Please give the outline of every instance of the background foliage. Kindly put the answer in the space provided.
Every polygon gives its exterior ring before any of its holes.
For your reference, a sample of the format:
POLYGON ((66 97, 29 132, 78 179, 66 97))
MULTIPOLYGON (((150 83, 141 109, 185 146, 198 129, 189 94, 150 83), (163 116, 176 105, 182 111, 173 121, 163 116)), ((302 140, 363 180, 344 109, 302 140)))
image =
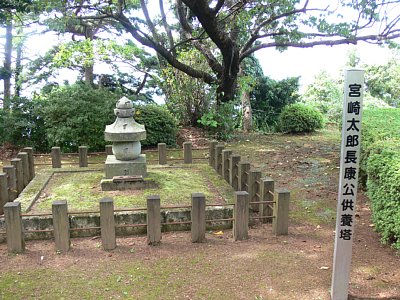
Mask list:
POLYGON ((24 97, 14 97, 12 100, 11 110, 8 111, 4 110, 0 110, 0 140, 3 145, 7 144, 18 147, 35 146, 36 151, 46 151, 48 148, 48 142, 46 138, 43 116, 43 107, 41 102, 37 101, 33 101, 24 97))
POLYGON ((54 88, 49 94, 44 96, 41 100, 45 103, 43 112, 46 128, 46 135, 50 146, 60 146, 64 152, 77 152, 78 147, 82 145, 89 146, 91 151, 104 150, 105 143, 104 138, 104 130, 106 124, 111 124, 114 120, 113 108, 120 95, 114 94, 105 89, 96 89, 83 84, 75 84, 73 85, 54 88))
POLYGON ((135 113, 134 117, 137 122, 141 124, 145 125, 147 136, 146 140, 141 141, 142 146, 155 146, 159 143, 165 143, 170 146, 176 146, 176 135, 178 130, 177 123, 176 119, 172 115, 165 107, 154 105, 135 105, 135 113))
POLYGON ((255 129, 262 131, 274 131, 276 128, 279 116, 283 108, 288 105, 296 102, 300 99, 299 92, 299 78, 297 77, 288 78, 283 80, 274 80, 266 76, 261 76, 257 78, 257 82, 251 94, 251 104, 253 111, 253 118, 255 129))

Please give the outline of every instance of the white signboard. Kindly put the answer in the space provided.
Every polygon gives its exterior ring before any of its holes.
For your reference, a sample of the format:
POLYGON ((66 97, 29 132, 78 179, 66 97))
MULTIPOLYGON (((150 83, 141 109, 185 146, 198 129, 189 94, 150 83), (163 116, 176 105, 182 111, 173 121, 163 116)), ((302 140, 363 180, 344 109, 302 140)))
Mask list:
POLYGON ((355 217, 360 155, 361 129, 362 105, 364 86, 364 70, 356 69, 345 70, 344 95, 342 134, 339 187, 337 209, 336 228, 331 295, 331 300, 343 300, 348 299, 348 289, 349 283, 353 240, 354 236, 355 217))

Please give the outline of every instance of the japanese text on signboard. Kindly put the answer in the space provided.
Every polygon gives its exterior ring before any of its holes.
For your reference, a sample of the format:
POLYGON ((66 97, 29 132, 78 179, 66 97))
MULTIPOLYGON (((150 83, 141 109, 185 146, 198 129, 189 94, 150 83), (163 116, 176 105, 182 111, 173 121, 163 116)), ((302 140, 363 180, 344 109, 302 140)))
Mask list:
POLYGON ((339 223, 340 227, 339 232, 339 239, 347 241, 351 241, 353 233, 354 217, 355 203, 356 189, 358 177, 358 166, 360 153, 360 149, 359 145, 360 141, 361 116, 360 112, 361 106, 359 99, 361 97, 362 85, 354 83, 348 85, 347 105, 347 109, 343 126, 345 126, 344 147, 344 156, 341 175, 341 193, 340 218, 339 223))

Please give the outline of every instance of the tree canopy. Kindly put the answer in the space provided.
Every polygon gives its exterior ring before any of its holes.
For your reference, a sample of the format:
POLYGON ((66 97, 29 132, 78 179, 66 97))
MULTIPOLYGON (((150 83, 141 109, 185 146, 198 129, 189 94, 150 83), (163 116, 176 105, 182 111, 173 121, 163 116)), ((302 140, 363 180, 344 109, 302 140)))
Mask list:
POLYGON ((200 79, 209 84, 217 85, 217 100, 225 102, 233 99, 237 86, 241 62, 259 49, 272 47, 283 50, 289 47, 311 47, 323 45, 355 44, 360 41, 380 43, 400 37, 399 24, 400 15, 393 9, 400 1, 383 0, 379 1, 334 1, 331 6, 320 1, 298 0, 266 1, 234 1, 178 0, 174 2, 158 1, 160 14, 149 14, 148 5, 152 5, 152 11, 157 4, 156 1, 112 1, 102 2, 87 0, 89 1, 69 1, 66 9, 76 10, 77 6, 83 7, 77 15, 81 20, 94 19, 107 19, 114 20, 115 29, 123 29, 130 34, 135 41, 156 51, 160 59, 192 77, 200 79), (183 61, 176 54, 178 50, 187 47, 195 47, 207 62, 213 72, 207 72, 183 61), (141 14, 135 11, 139 6, 143 10, 141 14))

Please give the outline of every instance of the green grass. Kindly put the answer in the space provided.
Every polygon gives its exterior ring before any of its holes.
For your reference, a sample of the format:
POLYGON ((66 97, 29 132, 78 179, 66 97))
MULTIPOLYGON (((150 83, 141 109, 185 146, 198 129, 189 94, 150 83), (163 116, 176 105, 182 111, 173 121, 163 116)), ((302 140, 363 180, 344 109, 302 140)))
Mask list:
POLYGON ((100 186, 100 181, 104 176, 103 172, 96 171, 90 172, 64 173, 59 173, 55 174, 49 183, 46 190, 47 196, 39 200, 34 211, 50 211, 52 202, 58 200, 68 200, 68 205, 70 210, 88 210, 97 208, 99 200, 104 197, 113 197, 116 208, 129 207, 146 207, 146 196, 155 194, 160 195, 162 205, 167 205, 190 204, 192 193, 197 192, 204 193, 208 202, 213 203, 219 201, 233 202, 233 191, 231 187, 215 173, 213 169, 206 165, 198 165, 188 167, 174 168, 149 168, 149 179, 154 180, 158 187, 143 190, 127 191, 113 191, 109 192, 101 191, 100 186))
POLYGON ((208 260, 205 254, 200 252, 189 256, 172 256, 168 258, 161 258, 154 261, 138 261, 133 257, 131 261, 117 262, 104 262, 99 266, 93 269, 84 271, 75 266, 66 268, 62 270, 42 268, 34 270, 25 270, 21 272, 7 272, 1 273, 0 282, 0 299, 136 299, 173 299, 177 296, 181 298, 188 293, 197 295, 194 299, 231 299, 234 295, 224 293, 222 285, 219 293, 217 290, 210 291, 202 285, 198 286, 196 278, 202 278, 205 272, 210 272, 218 268, 213 261, 208 260))
POLYGON ((305 198, 301 195, 299 191, 291 191, 291 195, 292 207, 290 211, 290 219, 291 221, 299 224, 306 223, 314 225, 329 224, 333 225, 335 220, 336 212, 335 207, 330 207, 328 199, 317 199, 319 200, 305 198))

